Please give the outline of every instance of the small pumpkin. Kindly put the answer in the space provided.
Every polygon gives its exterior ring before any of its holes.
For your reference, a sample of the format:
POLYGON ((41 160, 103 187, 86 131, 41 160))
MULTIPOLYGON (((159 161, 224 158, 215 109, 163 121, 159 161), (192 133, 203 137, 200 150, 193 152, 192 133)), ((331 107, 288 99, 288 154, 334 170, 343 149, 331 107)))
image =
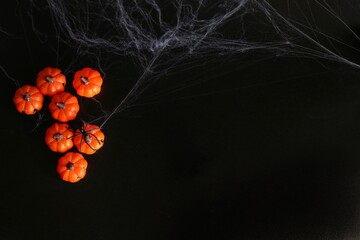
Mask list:
POLYGON ((13 98, 13 101, 15 105, 18 112, 23 113, 28 115, 32 115, 36 113, 37 111, 41 110, 43 105, 44 99, 44 97, 38 89, 34 86, 29 85, 25 85, 17 89, 13 98))
POLYGON ((52 97, 49 107, 49 109, 51 113, 53 118, 61 122, 66 122, 75 119, 80 108, 79 107, 78 101, 76 97, 71 94, 67 92, 62 92, 54 95, 52 97))
POLYGON ((41 93, 46 96, 52 96, 57 93, 62 92, 64 91, 66 83, 66 79, 65 75, 61 73, 61 70, 57 68, 47 67, 46 67, 38 73, 36 81, 36 85, 41 93))
POLYGON ((73 183, 75 183, 85 177, 88 164, 86 160, 84 158, 82 154, 73 152, 68 152, 62 157, 58 160, 58 162, 57 171, 63 181, 67 181, 73 183))
POLYGON ((73 147, 73 143, 72 139, 71 139, 74 135, 73 131, 69 129, 69 125, 64 123, 55 123, 47 129, 45 136, 45 141, 51 151, 56 152, 64 153, 65 152, 73 147))
POLYGON ((74 145, 75 145, 79 152, 87 154, 93 154, 103 146, 105 137, 103 132, 100 130, 99 126, 87 123, 84 123, 81 129, 76 130, 73 141, 74 141, 74 145))
POLYGON ((103 80, 99 72, 98 71, 88 67, 86 67, 76 72, 72 83, 78 95, 81 96, 90 98, 96 95, 101 91, 101 87, 103 82, 103 80))

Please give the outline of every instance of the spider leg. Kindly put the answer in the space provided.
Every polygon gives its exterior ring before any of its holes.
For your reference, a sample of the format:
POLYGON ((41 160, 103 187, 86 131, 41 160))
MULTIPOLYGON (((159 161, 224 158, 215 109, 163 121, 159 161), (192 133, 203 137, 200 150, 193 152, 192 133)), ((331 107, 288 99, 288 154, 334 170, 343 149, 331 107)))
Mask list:
MULTIPOLYGON (((96 150, 86 141, 85 142, 95 153, 96 150)), ((82 137, 81 141, 83 139, 82 137)))
MULTIPOLYGON (((80 141, 80 150, 78 151, 82 152, 82 144, 84 137, 83 135, 80 141)), ((83 141, 95 152, 96 151, 87 141, 83 141)))
POLYGON ((99 127, 95 127, 97 128, 88 129, 87 132, 90 132, 94 130, 100 130, 102 128, 99 127))
POLYGON ((99 140, 97 136, 92 133, 87 133, 90 135, 94 136, 98 143, 101 145, 101 141, 99 140))
POLYGON ((74 133, 74 136, 77 136, 83 134, 80 132, 76 133, 74 133))
POLYGON ((89 133, 94 130, 100 130, 101 128, 100 127, 96 127, 91 129, 87 129, 87 128, 89 124, 90 123, 84 122, 84 127, 82 129, 86 131, 86 133, 89 133))
POLYGON ((87 127, 89 123, 82 120, 84 126, 83 129, 85 130, 87 127))
POLYGON ((68 139, 72 139, 73 138, 75 134, 75 131, 69 126, 67 126, 66 129, 71 132, 74 133, 74 135, 70 137, 66 138, 68 139))
POLYGON ((68 128, 66 129, 72 132, 76 132, 69 126, 65 127, 68 128))
POLYGON ((80 144, 80 150, 78 151, 82 152, 82 145, 83 137, 81 137, 80 144))
POLYGON ((77 136, 83 134, 81 132, 75 133, 77 132, 71 131, 74 132, 74 133, 75 134, 67 139, 71 139, 77 136))

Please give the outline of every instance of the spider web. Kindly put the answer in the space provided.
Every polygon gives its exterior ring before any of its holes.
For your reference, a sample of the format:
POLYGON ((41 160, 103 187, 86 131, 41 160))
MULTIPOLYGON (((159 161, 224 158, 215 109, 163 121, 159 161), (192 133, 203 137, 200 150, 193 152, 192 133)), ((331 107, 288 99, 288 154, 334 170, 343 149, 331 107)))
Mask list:
MULTIPOLYGON (((99 101, 94 99, 102 109, 101 116, 93 119, 102 127, 116 114, 124 111, 134 105, 146 90, 165 76, 186 70, 195 66, 225 58, 233 57, 241 66, 240 58, 250 52, 272 57, 282 57, 311 58, 335 62, 355 68, 360 66, 339 52, 337 46, 343 46, 358 52, 358 49, 342 39, 335 33, 324 31, 316 17, 317 11, 327 15, 326 24, 336 24, 355 41, 360 40, 358 36, 337 10, 341 8, 340 4, 349 5, 349 1, 339 1, 331 5, 326 0, 302 1, 301 6, 295 1, 284 1, 283 10, 277 10, 270 1, 262 0, 228 0, 224 1, 188 0, 173 0, 169 1, 147 0, 93 0, 85 1, 47 0, 45 3, 41 1, 31 1, 28 11, 30 17, 34 9, 50 14, 55 33, 52 37, 76 50, 78 56, 94 56, 104 75, 106 71, 102 70, 102 56, 109 54, 130 59, 136 65, 139 74, 128 91, 111 111, 104 110, 99 101), (300 17, 296 19, 289 17, 295 10, 300 17), (310 14, 310 18, 304 15, 306 11, 310 14)), ((36 21, 31 18, 34 32, 44 41, 50 36, 38 30, 36 21)), ((199 84, 195 77, 184 82, 181 88, 199 84)), ((19 85, 17 81, 7 74, 9 78, 19 85)), ((360 6, 353 6, 355 12, 360 6)), ((155 98, 162 93, 154 93, 155 98)), ((6 75, 6 69, 1 69, 6 75)), ((168 91, 175 90, 170 87, 168 91)), ((115 62, 112 67, 117 67, 115 62)))

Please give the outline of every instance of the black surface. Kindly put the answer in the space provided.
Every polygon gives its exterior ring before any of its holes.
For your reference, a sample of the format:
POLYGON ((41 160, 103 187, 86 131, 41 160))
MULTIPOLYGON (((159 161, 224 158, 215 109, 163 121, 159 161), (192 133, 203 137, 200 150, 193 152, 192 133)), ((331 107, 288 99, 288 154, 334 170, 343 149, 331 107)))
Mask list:
MULTIPOLYGON (((12 96, 16 88, 13 82, 2 73, 1 106, 0 197, 0 239, 8 240, 15 239, 206 239, 359 239, 360 165, 360 71, 345 65, 322 60, 282 57, 274 57, 243 68, 234 61, 199 66, 165 79, 139 99, 138 106, 116 115, 103 128, 106 138, 104 147, 93 156, 86 156, 89 166, 86 177, 75 185, 61 181, 56 172, 57 159, 62 155, 50 152, 43 141, 45 131, 53 122, 47 114, 38 129, 32 133, 37 118, 18 114, 12 103, 12 96), (178 80, 198 73, 203 79, 212 78, 204 83, 149 101, 152 93, 169 87, 167 80, 178 80)), ((9 35, 3 34, 1 48, 1 65, 11 76, 23 83, 34 83, 38 70, 56 63, 56 55, 64 56, 59 67, 67 70, 68 76, 81 67, 95 61, 75 58, 76 52, 60 43, 60 52, 53 52, 47 42, 41 42, 33 32, 29 18, 15 2, 3 8, 1 17, 4 30, 11 30, 9 35), (76 63, 65 65, 73 59, 76 63)), ((122 80, 104 82, 104 88, 98 98, 108 110, 113 109, 130 87, 138 71, 131 61, 122 58, 121 67, 105 67, 107 78, 122 80)), ((356 61, 359 52, 339 48, 343 54, 356 61)), ((250 54, 240 60, 245 64, 257 57, 250 54)), ((347 15, 354 28, 360 21, 351 15, 347 15)), ((347 29, 339 29, 341 37, 347 38, 347 29)), ((101 61, 111 63, 110 57, 101 61)), ((360 46, 355 40, 353 46, 360 46)))

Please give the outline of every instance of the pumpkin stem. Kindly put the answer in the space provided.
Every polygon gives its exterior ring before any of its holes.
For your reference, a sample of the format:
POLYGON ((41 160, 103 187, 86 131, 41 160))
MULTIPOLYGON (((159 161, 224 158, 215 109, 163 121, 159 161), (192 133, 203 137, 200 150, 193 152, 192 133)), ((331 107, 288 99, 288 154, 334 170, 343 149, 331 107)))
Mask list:
POLYGON ((80 79, 83 84, 86 85, 90 82, 89 81, 86 77, 81 76, 80 79))
POLYGON ((92 136, 88 134, 87 134, 84 139, 86 143, 90 143, 92 140, 92 136))
POLYGON ((65 109, 65 103, 63 102, 56 102, 56 106, 60 109, 62 110, 65 109))
POLYGON ((53 137, 56 141, 61 141, 63 139, 63 135, 62 134, 58 132, 59 133, 54 134, 53 137))
POLYGON ((23 96, 23 99, 26 101, 30 101, 31 96, 30 95, 27 91, 23 96))
POLYGON ((66 166, 67 169, 72 171, 72 169, 73 171, 75 167, 74 163, 70 162, 68 162, 66 166))
POLYGON ((54 77, 48 76, 46 76, 45 79, 47 83, 53 83, 54 79, 54 77))

